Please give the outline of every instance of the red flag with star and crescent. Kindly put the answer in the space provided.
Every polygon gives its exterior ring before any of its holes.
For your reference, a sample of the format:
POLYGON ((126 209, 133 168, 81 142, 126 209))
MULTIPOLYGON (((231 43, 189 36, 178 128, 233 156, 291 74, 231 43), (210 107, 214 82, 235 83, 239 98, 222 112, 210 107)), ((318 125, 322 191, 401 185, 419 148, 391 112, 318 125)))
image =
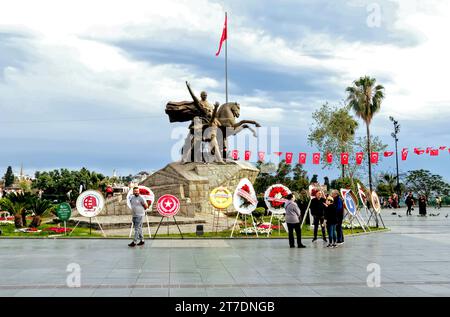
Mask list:
POLYGON ((259 161, 263 162, 265 158, 265 152, 261 151, 258 152, 258 157, 259 161))
POLYGON ((330 164, 333 162, 333 154, 331 153, 327 153, 327 163, 330 164))
POLYGON ((402 151, 402 161, 406 161, 408 156, 408 148, 404 148, 402 151))
POLYGON ((430 152, 430 156, 439 156, 439 149, 431 149, 430 152))
POLYGON ((223 42, 227 40, 227 15, 225 15, 225 20, 222 35, 220 41, 219 47, 217 52, 216 55, 217 57, 220 53, 222 48, 223 42))
POLYGON ((320 155, 321 157, 320 153, 313 153, 313 164, 317 165, 320 164, 320 155))
POLYGON ((293 154, 292 152, 287 152, 285 156, 286 164, 292 164, 293 154))
POLYGON ((384 157, 391 157, 394 153, 395 152, 389 151, 385 151, 384 153, 384 157))
POLYGON ((299 164, 303 164, 302 165, 306 164, 306 158, 307 154, 305 153, 299 153, 299 164))
POLYGON ((363 160, 363 154, 365 153, 361 152, 357 152, 359 153, 356 153, 356 163, 357 165, 361 165, 363 160))
POLYGON ((348 165, 349 161, 349 155, 346 151, 345 153, 341 153, 341 164, 344 165, 348 165))
POLYGON ((379 153, 377 152, 372 152, 371 155, 371 163, 373 164, 377 164, 379 159, 379 153))

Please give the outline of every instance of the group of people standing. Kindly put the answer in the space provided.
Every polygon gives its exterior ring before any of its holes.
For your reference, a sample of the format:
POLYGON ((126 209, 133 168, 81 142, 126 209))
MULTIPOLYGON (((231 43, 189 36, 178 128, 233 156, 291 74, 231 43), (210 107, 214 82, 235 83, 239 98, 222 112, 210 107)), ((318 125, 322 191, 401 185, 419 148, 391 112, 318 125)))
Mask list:
MULTIPOLYGON (((409 192, 405 199, 405 203, 407 207, 407 211, 406 215, 411 217, 411 211, 414 210, 414 206, 416 205, 415 199, 412 193, 413 192, 409 192)), ((426 207, 427 209, 428 198, 424 195, 420 195, 418 200, 419 210, 419 215, 422 216, 426 216, 427 212, 426 207)))
MULTIPOLYGON (((344 208, 342 199, 341 199, 337 190, 333 190, 330 195, 324 196, 321 190, 312 190, 312 197, 310 205, 311 215, 313 216, 314 234, 313 242, 317 242, 318 229, 321 228, 322 237, 323 241, 328 242, 327 248, 334 248, 344 243, 344 238, 342 226, 344 215, 344 208), (326 230, 328 233, 328 241, 327 239, 326 230)), ((301 220, 301 212, 298 206, 295 202, 295 196, 291 194, 287 196, 287 203, 285 204, 286 214, 286 222, 288 227, 289 243, 291 248, 295 247, 294 231, 296 232, 297 240, 297 244, 300 249, 305 247, 301 242, 301 230, 300 226, 301 220)))

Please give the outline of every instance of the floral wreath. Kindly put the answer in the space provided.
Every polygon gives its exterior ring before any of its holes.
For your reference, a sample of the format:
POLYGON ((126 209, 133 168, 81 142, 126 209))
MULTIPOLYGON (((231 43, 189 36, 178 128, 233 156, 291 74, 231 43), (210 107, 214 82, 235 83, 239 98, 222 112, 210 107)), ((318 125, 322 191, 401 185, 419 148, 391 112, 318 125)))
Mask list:
POLYGON ((266 191, 264 197, 265 202, 269 210, 276 213, 284 212, 284 205, 286 201, 286 196, 292 192, 285 186, 280 184, 276 184, 269 187, 266 191))
POLYGON ((256 196, 255 192, 249 180, 246 181, 242 180, 236 189, 233 196, 233 203, 235 208, 239 213, 246 214, 251 214, 256 207, 258 202, 256 196))
POLYGON ((246 208, 251 205, 257 205, 257 201, 251 194, 250 188, 247 183, 240 188, 238 190, 238 195, 242 198, 242 202, 240 206, 242 208, 246 208))

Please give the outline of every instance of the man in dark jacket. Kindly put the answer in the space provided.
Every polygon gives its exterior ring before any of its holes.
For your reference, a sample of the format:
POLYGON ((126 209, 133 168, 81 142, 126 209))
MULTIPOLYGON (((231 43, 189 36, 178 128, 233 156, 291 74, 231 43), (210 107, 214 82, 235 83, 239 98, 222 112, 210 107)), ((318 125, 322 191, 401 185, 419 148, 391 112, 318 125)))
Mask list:
POLYGON ((314 237, 312 242, 315 242, 317 239, 318 227, 321 226, 322 235, 323 241, 327 242, 324 224, 324 216, 325 200, 322 196, 322 192, 317 190, 312 193, 315 196, 311 201, 310 207, 311 213, 314 219, 314 237))
POLYGON ((297 237, 297 242, 298 248, 306 248, 301 242, 301 237, 300 218, 301 214, 300 210, 298 206, 295 202, 295 197, 291 194, 286 196, 287 201, 285 204, 285 208, 286 212, 285 216, 286 222, 288 228, 289 242, 291 248, 295 248, 294 235, 294 229, 297 237))
POLYGON ((406 214, 407 216, 412 215, 411 213, 413 205, 414 205, 414 198, 412 192, 410 192, 405 200, 405 201, 407 208, 407 212, 406 214))
POLYGON ((343 233, 342 226, 344 215, 344 209, 343 202, 339 195, 339 191, 337 190, 333 190, 331 194, 332 197, 334 201, 334 205, 336 209, 337 218, 336 229, 337 240, 337 244, 343 244, 344 242, 344 237, 343 233))

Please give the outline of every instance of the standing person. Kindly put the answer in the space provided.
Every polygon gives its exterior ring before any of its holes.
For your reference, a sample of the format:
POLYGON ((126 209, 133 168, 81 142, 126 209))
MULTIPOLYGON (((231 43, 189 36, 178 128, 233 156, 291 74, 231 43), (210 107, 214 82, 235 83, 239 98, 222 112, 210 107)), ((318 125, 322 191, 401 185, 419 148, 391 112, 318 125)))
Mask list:
POLYGON ((344 217, 344 213, 343 202, 339 195, 339 191, 337 190, 333 190, 331 194, 331 198, 332 197, 334 202, 333 202, 336 208, 337 219, 336 228, 336 242, 339 246, 340 245, 344 243, 344 238, 342 226, 343 221, 344 217))
POLYGON ((440 197, 436 197, 436 202, 435 209, 440 209, 441 207, 441 201, 442 201, 440 197))
POLYGON ((319 190, 313 190, 312 193, 315 196, 311 201, 310 207, 311 213, 314 219, 314 237, 312 241, 314 243, 317 239, 318 227, 321 226, 322 235, 323 241, 327 242, 324 224, 324 215, 325 199, 324 199, 321 191, 319 190))
POLYGON ((287 201, 285 204, 285 208, 286 212, 285 217, 288 229, 289 241, 290 248, 295 248, 294 235, 294 229, 296 233, 297 241, 298 248, 306 248, 301 242, 301 235, 300 220, 301 212, 298 206, 295 201, 295 197, 292 193, 286 196, 287 201))
POLYGON ((143 223, 143 219, 145 214, 145 210, 148 208, 148 204, 146 202, 143 197, 140 196, 139 189, 138 187, 133 187, 133 195, 129 199, 131 205, 132 213, 132 220, 134 228, 134 240, 127 246, 131 247, 135 247, 136 245, 140 246, 144 245, 144 239, 142 229, 143 223))
POLYGON ((423 195, 421 195, 418 202, 419 206, 419 214, 422 216, 426 216, 427 212, 426 210, 427 204, 427 200, 425 196, 423 195))
POLYGON ((399 208, 399 206, 398 195, 394 193, 392 197, 393 197, 392 200, 392 205, 393 209, 395 209, 399 208))
POLYGON ((407 211, 406 215, 408 216, 411 215, 412 208, 414 204, 414 199, 411 191, 406 198, 405 201, 405 203, 407 207, 407 211))
POLYGON ((336 225, 338 221, 337 217, 337 213, 336 206, 334 203, 334 200, 331 196, 327 198, 326 202, 326 206, 324 210, 325 212, 325 217, 328 234, 329 238, 329 242, 327 246, 329 248, 333 247, 334 249, 336 246, 337 239, 336 234, 336 225))

